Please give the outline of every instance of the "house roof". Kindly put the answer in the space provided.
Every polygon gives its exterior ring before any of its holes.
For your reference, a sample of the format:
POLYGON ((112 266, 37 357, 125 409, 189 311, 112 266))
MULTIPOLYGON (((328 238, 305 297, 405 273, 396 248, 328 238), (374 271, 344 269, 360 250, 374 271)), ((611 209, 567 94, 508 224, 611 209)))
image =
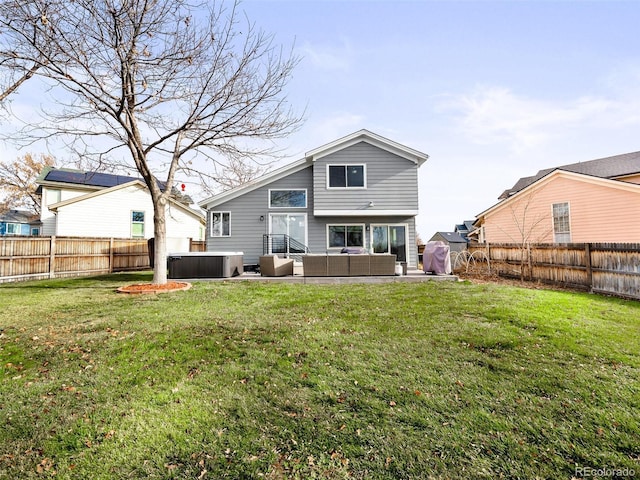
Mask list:
POLYGON ((317 148, 306 153, 305 156, 308 160, 314 161, 330 154, 361 142, 365 142, 399 156, 420 165, 422 165, 430 157, 426 154, 403 145, 364 129, 363 129, 317 148))
POLYGON ((90 186, 107 188, 127 183, 140 178, 134 177, 110 174, 98 172, 86 172, 78 170, 64 169, 52 169, 47 170, 41 181, 90 186))
POLYGON ((511 203, 511 199, 523 196, 530 191, 534 191, 559 176, 572 179, 613 188, 625 190, 640 194, 640 184, 633 183, 586 174, 560 169, 552 169, 550 172, 516 192, 507 198, 503 199, 489 208, 477 215, 474 225, 478 226, 480 220, 489 213, 493 212, 511 203))
POLYGON ((532 184, 555 170, 560 170, 607 179, 614 179, 636 174, 640 174, 640 151, 630 153, 570 164, 560 166, 541 170, 534 176, 524 177, 520 178, 511 188, 504 191, 499 198, 504 199, 514 194, 532 184))
POLYGON ((464 233, 471 230, 473 226, 474 220, 464 220, 463 223, 455 225, 455 228, 456 232, 462 232, 464 233))
POLYGON ((452 243, 464 243, 466 244, 467 242, 462 236, 455 232, 436 232, 432 238, 431 240, 433 240, 438 235, 445 239, 447 242, 452 243))
MULTIPOLYGON (((147 190, 147 185, 141 180, 135 179, 127 183, 123 183, 109 188, 104 188, 100 190, 78 196, 59 202, 49 205, 50 210, 55 211, 68 205, 78 203, 101 195, 105 195, 124 188, 133 187, 139 188, 147 190)), ((189 207, 173 198, 169 198, 169 202, 173 205, 196 217, 204 224, 205 220, 204 214, 189 207)))
POLYGON ((199 202, 198 205, 203 208, 212 207, 231 200, 258 188, 302 170, 310 166, 309 162, 304 158, 248 182, 242 185, 228 190, 199 202))
POLYGON ((206 208, 215 206, 231 200, 256 189, 309 167, 317 160, 325 156, 361 142, 365 142, 390 152, 415 163, 419 166, 428 159, 428 155, 363 129, 306 153, 303 158, 272 172, 268 173, 245 184, 213 196, 198 203, 199 207, 206 208))
MULTIPOLYGON (((47 167, 41 173, 36 181, 37 185, 56 186, 66 186, 71 185, 92 190, 108 188, 129 183, 135 180, 144 182, 143 178, 122 175, 112 174, 94 171, 85 171, 73 169, 47 167)), ((165 187, 165 182, 158 181, 158 184, 163 191, 165 187)))
POLYGON ((12 209, 0 214, 0 221, 8 223, 15 223, 28 224, 33 221, 38 219, 38 216, 30 211, 12 209))

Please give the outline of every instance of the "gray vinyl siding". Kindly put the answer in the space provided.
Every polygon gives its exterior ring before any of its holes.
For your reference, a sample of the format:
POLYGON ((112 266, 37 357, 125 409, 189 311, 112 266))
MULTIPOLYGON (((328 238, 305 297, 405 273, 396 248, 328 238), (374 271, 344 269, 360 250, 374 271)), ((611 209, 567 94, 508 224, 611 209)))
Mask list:
POLYGON ((311 223, 313 211, 312 176, 312 167, 308 167, 285 178, 278 180, 219 205, 207 209, 207 230, 206 235, 207 251, 243 252, 244 265, 257 264, 259 256, 263 254, 263 234, 268 233, 270 212, 293 213, 307 213, 307 223, 311 223), (307 208, 283 209, 269 209, 269 189, 307 189, 307 208), (230 237, 211 237, 210 215, 211 211, 230 212, 230 237), (260 221, 260 216, 264 216, 264 221, 260 221))
POLYGON ((315 208, 319 210, 353 210, 364 209, 368 211, 377 210, 418 210, 418 192, 417 165, 413 162, 376 147, 366 142, 361 142, 315 161, 314 166, 314 195, 315 208), (341 165, 362 164, 366 165, 366 189, 327 189, 327 165, 341 165), (374 203, 374 207, 369 207, 370 202, 374 203))
POLYGON ((257 188, 228 201, 207 209, 207 251, 243 252, 243 260, 246 265, 258 264, 259 256, 263 254, 263 234, 268 233, 270 213, 305 213, 307 217, 307 245, 312 253, 320 254, 338 252, 340 249, 327 249, 327 225, 344 225, 359 224, 369 228, 365 233, 365 247, 370 248, 369 232, 371 225, 406 225, 408 234, 406 247, 408 264, 413 267, 417 266, 417 255, 415 221, 414 216, 389 216, 390 210, 418 211, 418 197, 417 164, 365 142, 361 142, 317 160, 311 165, 286 177, 257 188), (327 165, 345 165, 350 164, 366 164, 366 189, 327 189, 327 165), (269 209, 269 189, 307 189, 307 207, 292 209, 269 209), (211 211, 230 212, 230 237, 210 237, 211 211), (314 209, 351 211, 362 209, 368 211, 365 216, 330 216, 314 217, 314 209), (379 216, 370 215, 374 210, 381 210, 379 216), (374 207, 369 207, 369 202, 374 202, 374 207))
MULTIPOLYGON (((276 181, 209 209, 207 213, 207 251, 243 252, 243 261, 245 265, 257 264, 259 256, 263 254, 262 234, 268 233, 268 217, 271 212, 307 213, 308 246, 312 254, 338 252, 327 247, 327 225, 344 224, 384 225, 406 224, 408 228, 408 238, 407 249, 409 266, 417 266, 417 254, 415 224, 415 217, 313 217, 314 205, 312 191, 312 166, 283 179, 276 181), (307 188, 307 209, 268 209, 268 189, 300 189, 307 188), (211 211, 230 212, 230 237, 210 237, 210 217, 211 211), (264 216, 264 221, 260 222, 260 216, 264 216)), ((365 246, 369 246, 369 232, 365 232, 365 246)))

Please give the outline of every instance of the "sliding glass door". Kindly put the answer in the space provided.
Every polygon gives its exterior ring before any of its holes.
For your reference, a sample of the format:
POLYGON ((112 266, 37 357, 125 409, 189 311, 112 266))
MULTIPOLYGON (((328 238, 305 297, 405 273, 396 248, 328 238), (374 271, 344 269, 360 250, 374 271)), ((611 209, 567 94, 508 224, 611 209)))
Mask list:
POLYGON ((388 253, 395 254, 397 261, 407 262, 407 251, 406 247, 407 237, 407 225, 372 225, 371 228, 372 233, 371 237, 372 249, 373 253, 388 253))
POLYGON ((271 253, 284 253, 284 244, 276 240, 278 235, 287 235, 292 239, 298 242, 302 245, 307 245, 307 218, 306 214, 300 214, 279 213, 275 214, 270 214, 269 221, 269 228, 270 234, 274 235, 272 240, 271 253))

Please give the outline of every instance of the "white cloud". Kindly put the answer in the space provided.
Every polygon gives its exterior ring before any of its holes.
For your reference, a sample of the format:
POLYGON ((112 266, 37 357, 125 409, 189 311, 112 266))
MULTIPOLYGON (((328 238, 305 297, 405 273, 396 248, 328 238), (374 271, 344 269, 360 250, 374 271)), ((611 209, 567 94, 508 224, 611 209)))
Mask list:
POLYGON ((341 43, 337 45, 313 45, 307 42, 300 47, 298 51, 304 62, 308 61, 313 68, 323 70, 336 71, 348 71, 352 62, 353 52, 351 45, 346 39, 342 39, 341 43))
POLYGON ((366 117, 362 115, 346 112, 333 112, 330 116, 322 118, 319 122, 315 122, 310 128, 313 133, 313 137, 319 141, 311 142, 311 148, 315 148, 320 146, 325 143, 330 142, 366 127, 365 123, 366 117))
POLYGON ((598 96, 584 96, 562 101, 553 101, 521 96, 504 87, 481 87, 470 93, 449 96, 441 103, 440 108, 446 111, 453 111, 458 120, 457 125, 463 135, 476 144, 487 145, 504 143, 511 152, 518 154, 545 146, 569 135, 573 130, 596 131, 604 131, 623 126, 640 126, 637 95, 630 95, 629 90, 622 96, 612 92, 598 96))

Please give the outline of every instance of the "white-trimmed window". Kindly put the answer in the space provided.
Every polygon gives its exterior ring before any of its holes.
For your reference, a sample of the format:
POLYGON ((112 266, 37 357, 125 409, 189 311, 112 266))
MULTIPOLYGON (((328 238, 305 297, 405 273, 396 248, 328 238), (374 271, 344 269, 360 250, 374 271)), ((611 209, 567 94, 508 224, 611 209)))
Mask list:
POLYGON ((556 203, 552 205, 554 240, 555 243, 568 243, 571 241, 570 224, 570 217, 569 202, 564 202, 562 203, 556 203))
POLYGON ((230 212, 212 211, 210 216, 211 222, 211 237, 230 237, 230 212))
POLYGON ((6 235, 20 235, 21 229, 21 225, 18 223, 7 223, 6 226, 6 235))
POLYGON ((137 238, 144 238, 145 232, 145 211, 131 211, 131 236, 137 238))
POLYGON ((364 238, 365 226, 360 224, 354 225, 327 225, 327 244, 328 248, 364 247, 364 238))
POLYGON ((409 229, 407 224, 403 224, 387 225, 382 224, 378 225, 371 225, 371 249, 373 253, 380 254, 390 253, 396 255, 397 261, 407 261, 407 249, 409 229))
POLYGON ((269 189, 269 208, 307 208, 307 189, 269 189))
POLYGON ((327 170, 328 188, 366 188, 366 165, 362 164, 350 164, 346 165, 328 165, 327 170))
POLYGON ((46 199, 47 205, 51 205, 57 203, 61 201, 61 190, 59 189, 47 189, 46 194, 46 199))

